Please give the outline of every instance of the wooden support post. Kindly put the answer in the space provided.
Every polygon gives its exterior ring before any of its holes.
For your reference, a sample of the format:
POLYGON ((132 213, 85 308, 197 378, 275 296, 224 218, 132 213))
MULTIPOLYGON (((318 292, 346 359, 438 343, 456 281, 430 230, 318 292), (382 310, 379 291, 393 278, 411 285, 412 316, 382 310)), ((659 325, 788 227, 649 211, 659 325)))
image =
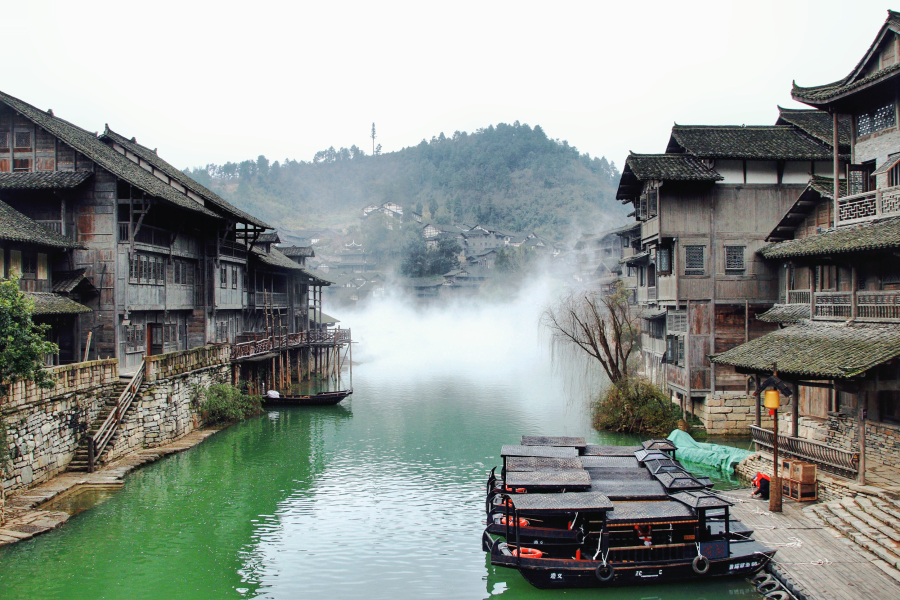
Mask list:
POLYGON ((858 475, 858 483, 861 485, 866 485, 866 479, 865 475, 866 465, 866 426, 867 414, 868 392, 863 392, 859 394, 858 425, 858 438, 860 450, 859 452, 858 475))
POLYGON ((754 375, 755 383, 755 396, 756 400, 755 405, 755 424, 757 427, 761 427, 761 392, 760 387, 761 383, 759 374, 754 375))
MULTIPOLYGON (((839 207, 838 201, 839 197, 839 121, 838 114, 836 111, 832 113, 833 121, 833 195, 834 198, 833 203, 834 210, 833 219, 833 226, 837 227, 839 219, 838 209, 839 207)), ((848 181, 848 192, 849 190, 849 179, 848 181)))
POLYGON ((791 435, 794 437, 798 437, 799 429, 799 386, 795 383, 791 383, 792 394, 792 418, 791 435))
POLYGON ((772 512, 782 512, 782 492, 778 451, 778 410, 774 409, 773 436, 773 473, 770 484, 769 510, 772 512))

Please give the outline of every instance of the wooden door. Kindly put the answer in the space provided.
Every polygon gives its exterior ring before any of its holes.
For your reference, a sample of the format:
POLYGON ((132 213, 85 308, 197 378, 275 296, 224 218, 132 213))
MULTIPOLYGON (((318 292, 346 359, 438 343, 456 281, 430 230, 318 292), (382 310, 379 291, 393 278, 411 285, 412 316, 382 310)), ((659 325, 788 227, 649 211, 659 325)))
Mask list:
POLYGON ((148 324, 147 338, 148 348, 147 353, 149 356, 163 354, 164 350, 163 324, 148 324))

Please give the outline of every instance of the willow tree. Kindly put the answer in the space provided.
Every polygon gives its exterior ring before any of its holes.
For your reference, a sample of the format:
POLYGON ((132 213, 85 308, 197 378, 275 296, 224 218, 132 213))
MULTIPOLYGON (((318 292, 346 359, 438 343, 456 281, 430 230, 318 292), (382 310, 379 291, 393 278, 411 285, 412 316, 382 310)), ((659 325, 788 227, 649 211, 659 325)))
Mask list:
POLYGON ((639 317, 628 302, 628 294, 622 283, 617 281, 616 287, 608 293, 593 290, 569 292, 544 311, 541 322, 550 331, 553 343, 581 350, 600 363, 611 383, 616 384, 629 376, 629 360, 638 349, 640 333, 639 317))

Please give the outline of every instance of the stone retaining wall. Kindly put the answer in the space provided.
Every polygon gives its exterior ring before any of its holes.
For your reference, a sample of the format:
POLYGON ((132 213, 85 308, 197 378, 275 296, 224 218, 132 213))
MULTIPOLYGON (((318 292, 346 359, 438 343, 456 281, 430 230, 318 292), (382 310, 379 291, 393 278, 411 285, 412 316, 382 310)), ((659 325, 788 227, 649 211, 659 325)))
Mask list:
MULTIPOLYGON (((755 411, 756 397, 739 392, 719 392, 715 394, 707 395, 702 401, 693 403, 693 413, 703 424, 708 435, 739 435, 746 436, 750 435, 750 426, 756 423, 755 411)), ((762 427, 771 428, 772 420, 766 409, 762 407, 761 414, 762 427)))
POLYGON ((11 470, 1 482, 6 493, 47 481, 65 469, 72 457, 80 439, 98 414, 104 401, 111 394, 118 379, 118 360, 110 359, 56 367, 48 370, 58 379, 54 388, 42 389, 31 383, 19 382, 11 386, 9 395, 0 400, 0 415, 7 427, 7 440, 11 461, 11 470))
MULTIPOLYGON (((841 478, 821 471, 817 468, 817 489, 819 500, 825 502, 855 495, 857 493, 850 488, 856 482, 851 480, 841 478)), ((763 452, 758 452, 745 459, 735 467, 735 473, 748 480, 753 479, 759 471, 772 477, 772 454, 763 452)))

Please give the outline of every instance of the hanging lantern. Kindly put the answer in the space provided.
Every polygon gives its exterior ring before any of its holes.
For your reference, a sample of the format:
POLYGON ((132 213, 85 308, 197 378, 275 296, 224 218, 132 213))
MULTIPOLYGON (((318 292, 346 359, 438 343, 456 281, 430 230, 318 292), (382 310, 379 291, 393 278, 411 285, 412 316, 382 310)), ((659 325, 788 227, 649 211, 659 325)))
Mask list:
POLYGON ((780 393, 776 390, 766 390, 764 394, 764 405, 767 409, 774 410, 778 409, 780 405, 780 393))

